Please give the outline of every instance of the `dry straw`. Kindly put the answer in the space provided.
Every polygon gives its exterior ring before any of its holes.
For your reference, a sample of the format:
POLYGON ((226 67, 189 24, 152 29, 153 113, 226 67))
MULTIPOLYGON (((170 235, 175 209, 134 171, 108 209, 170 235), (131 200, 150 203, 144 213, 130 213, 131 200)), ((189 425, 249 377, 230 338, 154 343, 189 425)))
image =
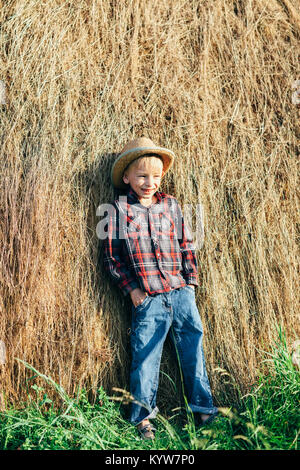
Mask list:
POLYGON ((2 79, 1 81, 0 79, 0 105, 5 105, 7 103, 6 98, 6 86, 2 79))
MULTIPOLYGON (((291 84, 299 78, 299 9, 289 1, 264 0, 134 1, 79 0, 75 2, 10 0, 3 3, 0 13, 1 77, 9 92, 9 105, 1 107, 0 300, 0 337, 6 346, 6 364, 1 366, 1 386, 7 399, 18 401, 24 396, 30 375, 16 357, 26 361, 73 393, 78 384, 94 389, 100 385, 128 388, 130 304, 107 280, 102 268, 102 246, 96 235, 96 207, 113 199, 110 177, 112 160, 129 139, 145 134, 160 146, 172 149, 178 158, 164 179, 162 189, 176 196, 181 205, 203 203, 205 218, 205 242, 198 254, 201 285, 196 296, 205 331, 205 349, 212 388, 217 399, 230 399, 232 391, 214 369, 218 367, 226 370, 244 390, 255 379, 260 359, 259 349, 268 349, 277 323, 283 325, 291 344, 299 332, 299 254, 297 246, 297 228, 299 224, 298 171, 299 109, 292 102, 291 84)), ((162 385, 168 376, 179 378, 167 351, 162 360, 162 385)), ((160 388, 160 402, 177 403, 178 397, 169 386, 160 388)))

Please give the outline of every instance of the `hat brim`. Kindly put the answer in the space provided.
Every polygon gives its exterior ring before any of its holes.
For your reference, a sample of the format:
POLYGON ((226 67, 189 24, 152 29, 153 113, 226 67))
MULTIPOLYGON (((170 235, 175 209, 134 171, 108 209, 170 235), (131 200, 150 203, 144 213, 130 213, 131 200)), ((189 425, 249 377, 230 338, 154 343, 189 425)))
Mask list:
POLYGON ((164 174, 167 172, 173 163, 175 156, 173 152, 167 149, 159 147, 140 147, 138 148, 131 149, 121 154, 116 160, 112 168, 111 173, 111 179, 113 186, 120 189, 124 189, 128 188, 128 184, 125 184, 123 180, 123 175, 124 171, 129 164, 133 161, 142 156, 151 153, 156 154, 162 158, 163 162, 163 170, 164 174))

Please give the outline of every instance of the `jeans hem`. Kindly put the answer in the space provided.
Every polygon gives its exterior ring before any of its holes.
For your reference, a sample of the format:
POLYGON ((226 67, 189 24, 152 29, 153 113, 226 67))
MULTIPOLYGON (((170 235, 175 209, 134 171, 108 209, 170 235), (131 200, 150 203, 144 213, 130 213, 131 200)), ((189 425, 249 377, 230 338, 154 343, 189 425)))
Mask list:
POLYGON ((149 414, 138 421, 131 421, 131 425, 132 424, 135 426, 139 425, 143 420, 148 419, 152 419, 156 418, 156 416, 159 411, 158 407, 155 407, 149 414))
POLYGON ((198 406, 199 405, 194 405, 189 403, 188 405, 191 411, 194 412, 203 413, 201 414, 217 415, 218 413, 218 408, 214 407, 210 408, 198 406))

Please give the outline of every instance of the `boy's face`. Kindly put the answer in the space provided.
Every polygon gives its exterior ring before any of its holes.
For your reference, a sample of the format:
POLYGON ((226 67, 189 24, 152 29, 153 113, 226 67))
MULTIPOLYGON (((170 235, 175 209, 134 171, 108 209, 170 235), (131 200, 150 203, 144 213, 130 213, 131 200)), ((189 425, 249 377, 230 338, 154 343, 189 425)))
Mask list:
POLYGON ((129 165, 128 169, 124 171, 123 180, 125 183, 130 185, 132 189, 136 192, 139 198, 146 201, 151 201, 154 194, 158 189, 160 185, 161 179, 163 175, 163 163, 159 158, 155 157, 143 157, 138 159, 129 165))

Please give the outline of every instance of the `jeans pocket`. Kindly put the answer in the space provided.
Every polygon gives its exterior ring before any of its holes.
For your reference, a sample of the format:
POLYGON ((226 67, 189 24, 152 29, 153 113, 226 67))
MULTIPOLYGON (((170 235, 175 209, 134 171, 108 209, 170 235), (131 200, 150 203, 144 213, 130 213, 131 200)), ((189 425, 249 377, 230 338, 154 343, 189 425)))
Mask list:
POLYGON ((142 309, 150 302, 151 298, 151 296, 147 295, 146 296, 143 300, 142 303, 141 303, 135 307, 134 308, 136 312, 142 309))
POLYGON ((195 292, 195 289, 189 285, 184 286, 189 290, 195 292))

